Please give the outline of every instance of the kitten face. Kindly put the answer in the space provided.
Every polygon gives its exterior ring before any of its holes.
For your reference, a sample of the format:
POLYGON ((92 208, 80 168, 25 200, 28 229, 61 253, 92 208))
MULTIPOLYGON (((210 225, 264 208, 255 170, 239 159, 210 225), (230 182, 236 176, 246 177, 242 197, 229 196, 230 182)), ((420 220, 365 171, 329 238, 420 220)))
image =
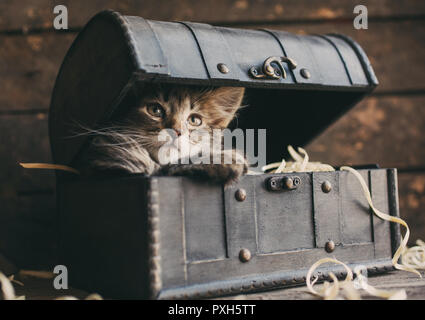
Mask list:
POLYGON ((121 113, 116 113, 113 120, 96 129, 84 128, 92 138, 88 140, 88 145, 74 164, 76 168, 88 175, 113 171, 134 173, 176 175, 182 175, 208 179, 226 184, 236 180, 247 171, 248 165, 246 161, 238 164, 237 159, 243 157, 232 150, 226 150, 222 153, 220 137, 215 130, 211 136, 213 129, 222 129, 226 128, 239 108, 244 94, 244 88, 221 87, 217 88, 208 88, 189 86, 167 85, 146 85, 141 88, 137 88, 135 93, 139 100, 138 105, 128 105, 128 109, 122 109, 121 113), (197 155, 207 149, 208 156, 213 156, 213 162, 217 155, 219 160, 228 155, 237 161, 230 164, 222 163, 222 165, 198 163, 191 158, 193 154, 197 155), (191 163, 178 160, 187 160, 189 154, 191 163), (168 136, 164 140, 164 131, 168 136))
POLYGON ((158 162, 158 149, 167 142, 158 140, 161 130, 168 129, 169 137, 172 141, 171 147, 188 150, 189 146, 201 142, 200 135, 194 135, 193 132, 210 132, 214 129, 223 129, 227 127, 240 106, 244 92, 244 88, 223 87, 215 88, 205 88, 171 85, 146 88, 142 91, 147 92, 143 96, 138 106, 131 109, 124 119, 127 124, 139 132, 142 146, 147 149, 153 159, 158 162))

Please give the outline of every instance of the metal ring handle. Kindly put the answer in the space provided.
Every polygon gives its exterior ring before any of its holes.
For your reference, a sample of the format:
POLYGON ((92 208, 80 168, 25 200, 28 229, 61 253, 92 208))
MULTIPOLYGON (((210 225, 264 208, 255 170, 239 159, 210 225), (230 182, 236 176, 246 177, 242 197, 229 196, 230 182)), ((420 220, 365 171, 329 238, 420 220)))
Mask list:
POLYGON ((297 65, 296 61, 292 59, 287 57, 282 57, 272 56, 268 58, 263 62, 262 70, 262 74, 254 66, 249 69, 249 73, 251 77, 258 79, 279 79, 281 78, 285 79, 287 75, 282 63, 287 63, 291 70, 296 69, 297 65), (277 64, 277 69, 273 64, 277 64))

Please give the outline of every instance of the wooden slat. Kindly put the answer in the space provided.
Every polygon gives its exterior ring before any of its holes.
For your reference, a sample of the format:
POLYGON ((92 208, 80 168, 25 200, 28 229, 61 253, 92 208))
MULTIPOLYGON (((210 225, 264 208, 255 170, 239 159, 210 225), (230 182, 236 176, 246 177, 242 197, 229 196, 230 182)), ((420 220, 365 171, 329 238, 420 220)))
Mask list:
POLYGON ((23 268, 41 268, 53 265, 56 261, 56 253, 58 234, 58 230, 55 224, 57 220, 55 209, 55 196, 51 193, 46 194, 20 195, 9 197, 0 196, 1 209, 0 212, 0 252, 17 266, 23 268))
POLYGON ((54 190, 55 181, 54 172, 49 170, 25 169, 19 166, 18 162, 32 162, 51 163, 50 148, 48 137, 47 118, 46 114, 41 113, 34 115, 6 115, 0 116, 0 126, 2 134, 0 136, 0 161, 2 168, 0 171, 0 195, 6 197, 8 196, 13 197, 19 194, 28 194, 39 190, 50 191, 54 190))
POLYGON ((418 96, 406 96, 370 97, 366 99, 330 127, 311 143, 307 147, 311 160, 319 161, 333 165, 356 165, 376 163, 384 167, 406 168, 411 167, 425 167, 425 139, 423 133, 425 126, 425 95, 418 96))
POLYGON ((47 109, 49 105, 51 92, 60 66, 65 55, 76 34, 66 34, 44 33, 45 34, 22 36, 0 36, 0 110, 47 109))
MULTIPOLYGON (((42 34, 23 36, 0 36, 0 78, 2 82, 0 89, 0 111, 12 110, 48 109, 51 93, 57 73, 64 56, 76 34, 72 33, 42 33, 42 34)), ((386 23, 370 23, 368 31, 358 31, 348 24, 336 24, 289 26, 267 26, 276 29, 281 29, 301 33, 320 33, 335 32, 344 33, 354 38, 363 46, 371 61, 380 82, 377 92, 402 91, 425 91, 425 74, 421 71, 425 69, 425 41, 424 34, 416 31, 425 28, 425 21, 416 21, 412 22, 386 23)))
MULTIPOLYGON (((407 299, 410 300, 421 300, 425 299, 425 281, 424 277, 420 278, 415 274, 401 271, 393 271, 386 274, 370 277, 368 279, 368 284, 380 289, 392 291, 396 291, 402 289, 406 289, 407 299)), ((254 300, 307 300, 318 299, 317 297, 309 293, 308 289, 304 286, 299 287, 262 292, 250 294, 227 297, 223 299, 254 300)), ((366 300, 371 299, 380 299, 369 295, 365 291, 361 290, 362 298, 366 300)), ((320 284, 314 288, 318 291, 324 286, 320 284)), ((425 274, 423 271, 421 273, 423 277, 425 274)))
POLYGON ((299 34, 318 34, 337 33, 349 36, 359 43, 366 53, 369 58, 375 72, 380 83, 376 92, 425 91, 425 75, 423 71, 425 67, 425 33, 417 31, 425 29, 425 20, 418 21, 378 22, 370 22, 368 30, 358 30, 354 29, 352 23, 328 23, 320 24, 256 26, 260 28, 280 29, 299 34))
MULTIPOLYGON (((45 279, 39 278, 32 276, 22 276, 21 274, 17 274, 14 279, 16 279, 24 284, 24 286, 14 283, 15 292, 16 296, 20 296, 24 295, 26 298, 26 300, 51 300, 61 298, 65 296, 71 296, 82 300, 89 296, 89 293, 82 290, 77 289, 73 288, 59 290, 54 288, 53 283, 54 279, 45 279)), ((49 272, 52 272, 52 269, 48 269, 49 272)))
POLYGON ((17 162, 50 162, 50 150, 47 131, 47 115, 42 113, 33 115, 6 115, 0 116, 0 126, 2 134, 0 136, 0 162, 1 166, 0 177, 0 252, 16 264, 23 267, 36 268, 45 266, 53 261, 56 243, 55 228, 54 224, 56 220, 54 186, 54 175, 53 171, 22 169, 17 162))
POLYGON ((400 214, 403 219, 405 219, 409 226, 411 233, 409 245, 415 245, 416 240, 419 239, 425 241, 425 172, 417 172, 415 173, 400 173, 398 176, 400 203, 400 214))
MULTIPOLYGON (((405 289, 407 294, 407 299, 417 300, 425 300, 425 280, 412 273, 396 271, 381 275, 368 278, 368 283, 380 289, 397 291, 395 290, 405 289)), ((39 279, 31 277, 16 277, 26 285, 23 287, 15 284, 16 295, 25 295, 27 300, 50 300, 65 295, 72 295, 78 298, 83 299, 88 296, 88 292, 72 288, 68 290, 55 290, 50 279, 39 279)), ((227 296, 216 299, 235 300, 300 300, 319 299, 310 294, 304 285, 299 287, 261 292, 243 295, 227 296)), ((369 296, 362 290, 362 299, 370 299, 374 297, 369 296)), ((260 314, 258 310, 254 308, 254 314, 260 314)), ((318 283, 316 290, 320 289, 322 285, 318 283)), ((174 302, 169 302, 169 306, 173 306, 174 302)), ((251 308, 247 308, 247 312, 251 312, 251 308)), ((421 272, 424 277, 425 273, 421 272)))
MULTIPOLYGON (((101 10, 110 9, 116 10, 124 14, 137 15, 156 20, 181 20, 214 23, 226 23, 231 24, 247 22, 291 22, 315 20, 354 19, 353 8, 360 3, 356 0, 329 0, 325 1, 297 0, 205 0, 201 1, 195 0, 143 0, 107 0, 103 1, 69 0, 23 0, 19 1, 9 0, 1 0, 0 5, 0 30, 20 30, 52 28, 54 16, 53 9, 58 4, 67 6, 69 14, 69 27, 74 28, 80 28, 95 14, 101 10)), ((410 0, 404 1, 371 0, 360 2, 367 6, 370 18, 379 17, 422 16, 425 12, 425 5, 424 1, 410 0)))

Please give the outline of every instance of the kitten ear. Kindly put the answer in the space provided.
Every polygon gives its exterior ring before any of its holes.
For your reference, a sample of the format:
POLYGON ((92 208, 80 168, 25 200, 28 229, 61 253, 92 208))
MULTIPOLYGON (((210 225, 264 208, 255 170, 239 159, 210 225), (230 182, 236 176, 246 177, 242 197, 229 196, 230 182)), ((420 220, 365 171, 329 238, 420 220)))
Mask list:
POLYGON ((240 108, 244 94, 246 88, 236 87, 219 87, 212 90, 209 96, 210 105, 214 106, 216 119, 216 124, 223 128, 227 127, 235 115, 236 111, 240 108))

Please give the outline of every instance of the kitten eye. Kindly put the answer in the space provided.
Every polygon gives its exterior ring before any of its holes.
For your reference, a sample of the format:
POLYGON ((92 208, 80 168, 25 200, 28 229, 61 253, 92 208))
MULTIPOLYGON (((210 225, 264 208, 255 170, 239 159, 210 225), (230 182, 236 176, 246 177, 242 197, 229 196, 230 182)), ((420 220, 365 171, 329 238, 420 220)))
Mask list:
POLYGON ((202 119, 197 115, 190 115, 188 119, 188 123, 193 126, 200 126, 202 123, 202 119))
POLYGON ((164 118, 165 114, 165 110, 164 109, 161 105, 157 104, 149 104, 148 106, 147 104, 147 109, 148 113, 154 117, 160 118, 164 118))

